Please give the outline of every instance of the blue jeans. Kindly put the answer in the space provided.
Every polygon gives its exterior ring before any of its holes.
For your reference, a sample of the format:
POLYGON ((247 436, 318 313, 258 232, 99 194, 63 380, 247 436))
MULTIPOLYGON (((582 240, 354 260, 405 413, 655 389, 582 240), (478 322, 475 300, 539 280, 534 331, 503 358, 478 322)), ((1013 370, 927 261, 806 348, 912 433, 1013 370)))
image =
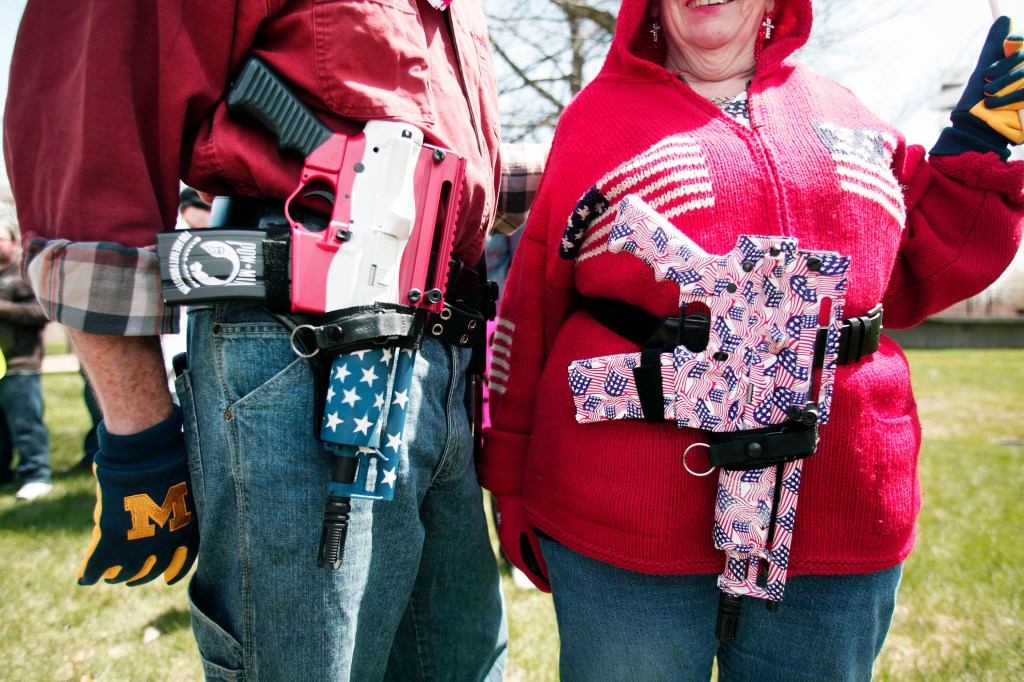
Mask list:
POLYGON ((189 586, 193 628, 208 680, 495 680, 504 673, 507 639, 497 566, 488 536, 464 403, 467 352, 427 340, 418 355, 398 473, 392 502, 354 501, 342 568, 336 571, 315 565, 333 457, 314 435, 313 376, 309 362, 293 354, 287 330, 258 307, 235 304, 191 307, 188 334, 189 367, 175 385, 185 413, 185 430, 201 537, 197 569, 189 586))
POLYGON ((562 682, 585 680, 619 681, 710 680, 713 661, 717 656, 720 682, 744 681, 775 682, 870 680, 873 662, 881 648, 891 622, 902 565, 872 574, 835 576, 795 576, 788 579, 780 611, 770 614, 761 600, 744 598, 737 642, 723 646, 714 635, 719 591, 715 575, 655 576, 624 570, 582 555, 549 538, 540 537, 541 547, 549 572, 561 641, 560 670, 562 682))
POLYGON ((43 420, 43 401, 40 372, 10 373, 0 379, 0 410, 5 417, 11 444, 18 454, 17 473, 23 483, 37 482, 50 483, 51 477, 48 431, 43 420))

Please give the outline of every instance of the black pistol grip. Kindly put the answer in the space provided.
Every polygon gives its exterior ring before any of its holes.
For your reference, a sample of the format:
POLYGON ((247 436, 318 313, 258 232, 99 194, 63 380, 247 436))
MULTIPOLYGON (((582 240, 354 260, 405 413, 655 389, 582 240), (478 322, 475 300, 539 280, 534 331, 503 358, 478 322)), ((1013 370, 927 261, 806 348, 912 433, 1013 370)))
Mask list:
POLYGON ((294 95, 285 83, 267 64, 257 57, 250 57, 227 92, 226 105, 229 113, 246 115, 258 122, 274 135, 283 154, 292 153, 305 158, 332 136, 333 131, 315 115, 311 109, 294 95))

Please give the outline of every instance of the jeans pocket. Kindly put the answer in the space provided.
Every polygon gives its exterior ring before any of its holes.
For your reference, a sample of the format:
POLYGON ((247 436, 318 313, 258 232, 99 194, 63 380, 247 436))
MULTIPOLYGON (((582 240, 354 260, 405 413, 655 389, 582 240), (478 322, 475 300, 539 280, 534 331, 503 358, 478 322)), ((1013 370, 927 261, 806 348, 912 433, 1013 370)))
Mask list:
POLYGON ((193 632, 196 640, 206 680, 230 682, 244 682, 245 672, 242 664, 243 658, 243 650, 241 644, 230 634, 205 613, 196 601, 194 588, 195 580, 194 577, 189 586, 188 595, 193 632))
POLYGON ((183 414, 183 427, 194 503, 197 513, 201 516, 201 510, 204 505, 205 497, 205 488, 197 416, 190 373, 187 369, 175 378, 175 389, 183 414))

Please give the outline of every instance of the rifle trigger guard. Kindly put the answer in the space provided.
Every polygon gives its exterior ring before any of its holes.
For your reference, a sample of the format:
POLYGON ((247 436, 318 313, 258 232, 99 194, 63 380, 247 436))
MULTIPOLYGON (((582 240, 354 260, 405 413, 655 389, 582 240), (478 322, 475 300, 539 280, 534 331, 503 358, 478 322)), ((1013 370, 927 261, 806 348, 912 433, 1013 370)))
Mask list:
POLYGON ((714 472, 715 467, 711 466, 708 470, 702 473, 696 472, 689 467, 687 461, 687 457, 688 453, 693 447, 700 446, 710 449, 710 445, 702 442, 696 442, 685 448, 683 455, 683 465, 687 472, 697 477, 703 477, 709 475, 714 472))

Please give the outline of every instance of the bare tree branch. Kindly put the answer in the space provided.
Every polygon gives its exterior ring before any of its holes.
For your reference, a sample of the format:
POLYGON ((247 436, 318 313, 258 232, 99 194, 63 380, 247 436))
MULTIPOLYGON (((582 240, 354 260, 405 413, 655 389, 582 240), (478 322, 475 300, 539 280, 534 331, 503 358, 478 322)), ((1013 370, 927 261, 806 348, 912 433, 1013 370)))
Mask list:
POLYGON ((599 26, 603 31, 610 35, 614 34, 617 17, 614 13, 587 4, 576 0, 550 0, 556 5, 565 11, 567 16, 576 19, 585 19, 593 22, 599 26))
POLYGON ((521 69, 502 47, 492 39, 491 43, 493 51, 505 62, 515 75, 521 79, 523 84, 532 90, 561 111, 564 106, 560 100, 549 92, 544 88, 540 87, 541 80, 530 78, 525 70, 521 69))

